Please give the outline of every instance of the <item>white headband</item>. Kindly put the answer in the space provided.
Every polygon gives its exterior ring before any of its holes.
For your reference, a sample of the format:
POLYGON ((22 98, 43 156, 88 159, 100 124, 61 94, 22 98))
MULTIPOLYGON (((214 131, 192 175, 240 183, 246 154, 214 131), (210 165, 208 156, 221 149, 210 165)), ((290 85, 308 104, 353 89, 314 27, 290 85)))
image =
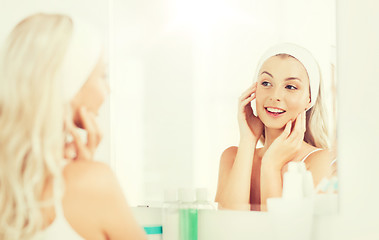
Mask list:
POLYGON ((76 18, 72 18, 73 26, 72 36, 61 67, 60 74, 62 85, 63 97, 65 102, 68 102, 77 94, 92 72, 100 58, 103 46, 103 43, 97 30, 92 26, 76 18))
POLYGON ((259 72, 264 62, 269 58, 276 55, 281 54, 287 54, 297 59, 303 65, 307 72, 309 80, 310 85, 311 99, 311 106, 307 110, 314 106, 315 102, 316 102, 319 90, 320 80, 320 72, 319 67, 317 62, 309 51, 304 48, 292 43, 282 43, 272 47, 265 52, 261 58, 259 62, 254 80, 255 83, 259 76, 259 72))

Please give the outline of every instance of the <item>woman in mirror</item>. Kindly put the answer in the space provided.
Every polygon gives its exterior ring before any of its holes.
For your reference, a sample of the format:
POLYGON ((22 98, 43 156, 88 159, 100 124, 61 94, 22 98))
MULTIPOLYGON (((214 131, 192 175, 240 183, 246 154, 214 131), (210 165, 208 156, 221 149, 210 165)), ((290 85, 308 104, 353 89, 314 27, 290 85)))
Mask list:
POLYGON ((266 199, 273 197, 281 197, 283 188, 282 177, 287 168, 287 164, 292 161, 305 163, 307 169, 312 173, 315 187, 330 171, 330 166, 332 161, 330 152, 326 112, 323 103, 323 95, 321 78, 318 64, 309 51, 297 45, 289 43, 283 43, 270 48, 262 57, 259 63, 253 85, 244 92, 239 99, 238 112, 238 120, 240 132, 240 141, 238 147, 229 147, 223 153, 220 161, 219 176, 216 200, 221 208, 238 209, 266 210, 266 199), (263 147, 257 148, 258 141, 262 143, 263 147))
POLYGON ((105 73, 106 66, 102 41, 91 27, 67 16, 55 14, 36 14, 22 20, 11 32, 1 53, 0 66, 0 239, 146 239, 143 230, 138 226, 124 197, 115 175, 107 165, 93 161, 93 155, 101 139, 100 131, 95 120, 95 116, 109 91, 105 73), (79 133, 79 128, 86 133, 86 140, 79 133))

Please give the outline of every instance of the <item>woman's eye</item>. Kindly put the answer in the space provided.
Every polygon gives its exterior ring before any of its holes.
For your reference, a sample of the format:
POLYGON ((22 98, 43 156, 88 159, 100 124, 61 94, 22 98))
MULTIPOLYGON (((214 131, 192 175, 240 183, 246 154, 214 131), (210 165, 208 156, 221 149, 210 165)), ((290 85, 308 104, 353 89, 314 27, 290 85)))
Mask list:
POLYGON ((286 88, 290 90, 296 90, 297 88, 295 86, 291 85, 287 85, 286 88))
POLYGON ((264 81, 260 84, 263 86, 269 86, 272 84, 266 81, 264 81))

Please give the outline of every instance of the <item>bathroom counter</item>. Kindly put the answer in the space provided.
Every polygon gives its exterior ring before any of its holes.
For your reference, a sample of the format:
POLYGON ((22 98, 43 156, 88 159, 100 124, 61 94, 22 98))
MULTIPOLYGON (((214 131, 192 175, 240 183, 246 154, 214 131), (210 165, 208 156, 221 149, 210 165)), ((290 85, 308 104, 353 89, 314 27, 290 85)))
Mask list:
POLYGON ((260 212, 237 211, 223 210, 216 211, 208 210, 200 210, 198 216, 198 239, 201 240, 218 239, 216 240, 236 239, 240 240, 249 239, 271 240, 273 237, 270 232, 269 217, 268 213, 260 212))
MULTIPOLYGON (((233 239, 244 240, 250 240, 254 239, 265 240, 271 240, 275 239, 270 222, 269 213, 265 212, 253 212, 222 210, 218 211, 206 210, 200 210, 198 217, 199 217, 198 240, 208 240, 212 239, 223 240, 229 240, 233 239)), ((322 215, 313 217, 312 236, 311 240, 332 240, 335 233, 333 231, 335 225, 339 215, 322 215)))
MULTIPOLYGON (((275 239, 270 221, 270 216, 268 212, 242 211, 218 210, 199 210, 198 215, 198 240, 250 240, 254 239, 265 240, 273 240, 275 239)), ((338 214, 332 215, 316 215, 313 217, 312 236, 311 240, 330 240, 335 239, 336 234, 335 227, 338 222, 338 214)), ((141 226, 149 226, 162 224, 161 208, 155 208, 133 207, 132 210, 138 222, 141 226)))

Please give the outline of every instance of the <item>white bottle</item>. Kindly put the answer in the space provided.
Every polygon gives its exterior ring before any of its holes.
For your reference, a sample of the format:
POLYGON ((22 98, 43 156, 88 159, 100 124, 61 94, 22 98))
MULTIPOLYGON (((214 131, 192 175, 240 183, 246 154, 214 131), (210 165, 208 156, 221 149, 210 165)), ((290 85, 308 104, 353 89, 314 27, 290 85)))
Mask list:
POLYGON ((308 178, 305 169, 301 165, 301 163, 293 162, 288 163, 288 170, 283 177, 283 187, 282 198, 271 198, 267 199, 267 206, 275 240, 276 239, 309 240, 311 239, 312 228, 313 206, 311 199, 304 197, 306 191, 304 189, 304 180, 308 178))
POLYGON ((302 173, 303 181, 303 193, 305 198, 309 198, 313 199, 314 195, 314 187, 312 174, 310 171, 306 170, 306 167, 304 162, 300 162, 299 164, 300 172, 302 173))
POLYGON ((162 211, 162 234, 163 240, 178 240, 179 238, 179 203, 176 190, 170 189, 172 190, 166 190, 164 193, 164 201, 162 211))
POLYGON ((208 193, 206 188, 197 188, 196 191, 196 200, 197 208, 200 209, 204 209, 215 210, 216 208, 208 199, 208 193))
POLYGON ((295 162, 289 162, 288 165, 288 170, 285 174, 284 172, 283 181, 283 190, 282 195, 283 199, 291 199, 289 200, 302 199, 303 197, 303 178, 302 174, 299 170, 298 164, 295 162))

